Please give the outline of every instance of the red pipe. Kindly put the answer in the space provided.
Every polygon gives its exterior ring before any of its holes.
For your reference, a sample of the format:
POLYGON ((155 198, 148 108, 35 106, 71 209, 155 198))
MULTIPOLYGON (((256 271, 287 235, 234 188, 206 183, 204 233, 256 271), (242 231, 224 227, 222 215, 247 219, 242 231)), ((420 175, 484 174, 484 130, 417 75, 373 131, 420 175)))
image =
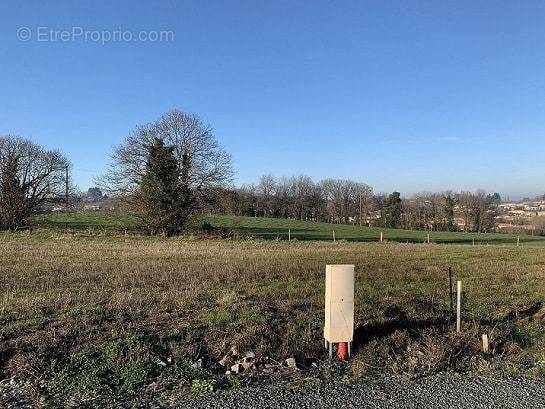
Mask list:
POLYGON ((342 342, 338 344, 337 355, 340 361, 347 361, 348 359, 348 343, 346 342, 342 342))

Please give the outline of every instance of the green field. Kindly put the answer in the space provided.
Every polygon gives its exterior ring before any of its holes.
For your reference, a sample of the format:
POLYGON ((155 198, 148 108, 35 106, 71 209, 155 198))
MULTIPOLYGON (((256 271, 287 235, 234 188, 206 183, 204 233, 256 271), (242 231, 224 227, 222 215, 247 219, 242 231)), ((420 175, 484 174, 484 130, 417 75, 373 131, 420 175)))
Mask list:
MULTIPOLYGON (((0 378, 18 377, 32 382, 36 401, 47 400, 50 407, 64 407, 74 395, 89 399, 95 396, 148 395, 190 393, 204 386, 237 387, 251 378, 224 376, 225 369, 211 366, 200 369, 192 365, 201 357, 217 363, 233 346, 279 362, 290 356, 304 363, 306 359, 327 360, 322 341, 325 264, 355 264, 355 338, 353 359, 341 369, 347 375, 371 377, 379 371, 413 376, 446 371, 469 372, 478 374, 544 376, 545 320, 545 255, 541 247, 527 244, 543 244, 541 237, 522 237, 523 246, 517 248, 515 235, 475 235, 460 233, 431 233, 431 240, 453 245, 421 244, 427 237, 426 232, 365 228, 290 220, 212 216, 195 222, 193 234, 169 238, 139 234, 133 219, 123 213, 80 212, 37 217, 37 232, 0 233, 0 378), (463 332, 457 334, 451 324, 447 267, 453 268, 454 279, 464 281, 463 332), (204 220, 215 227, 235 232, 233 238, 221 239, 215 233, 197 233, 204 220), (481 337, 484 332, 491 338, 491 353, 483 354, 481 337), (377 243, 381 230, 389 242, 377 243), (502 244, 469 246, 475 236, 477 243, 502 244), (292 230, 292 243, 287 241, 287 228, 292 230), (330 240, 334 228, 338 241, 330 240), (128 225, 135 229, 125 234, 128 225)), ((313 373, 300 371, 298 376, 329 378, 335 375, 322 363, 313 373)))
MULTIPOLYGON (((337 240, 365 242, 378 242, 382 231, 384 241, 416 243, 425 243, 429 234, 431 243, 462 244, 517 244, 517 235, 490 233, 438 232, 415 231, 396 229, 359 227, 361 226, 302 221, 290 219, 261 218, 213 215, 196 219, 192 227, 198 231, 204 220, 215 228, 226 228, 232 230, 239 237, 243 237, 283 240, 287 240, 291 230, 291 238, 295 240, 333 240, 333 231, 337 240)), ((35 218, 35 222, 42 227, 64 230, 95 230, 115 232, 138 232, 137 225, 137 219, 123 212, 102 212, 81 211, 72 213, 59 213, 39 216, 35 218)), ((519 237, 521 245, 545 245, 545 237, 524 235, 519 237)))
POLYGON ((33 218, 33 224, 39 227, 60 230, 78 230, 99 229, 103 231, 110 231, 112 232, 128 230, 137 230, 137 219, 126 212, 116 211, 76 211, 68 213, 52 213, 40 215, 33 218))

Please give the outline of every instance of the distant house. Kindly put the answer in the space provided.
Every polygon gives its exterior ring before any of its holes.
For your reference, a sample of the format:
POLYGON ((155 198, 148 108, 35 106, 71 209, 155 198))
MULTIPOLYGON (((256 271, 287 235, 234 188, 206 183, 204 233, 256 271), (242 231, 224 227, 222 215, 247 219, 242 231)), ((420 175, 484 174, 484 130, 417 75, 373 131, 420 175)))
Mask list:
POLYGON ((83 210, 90 211, 97 211, 101 210, 101 206, 97 204, 86 204, 83 206, 83 210))

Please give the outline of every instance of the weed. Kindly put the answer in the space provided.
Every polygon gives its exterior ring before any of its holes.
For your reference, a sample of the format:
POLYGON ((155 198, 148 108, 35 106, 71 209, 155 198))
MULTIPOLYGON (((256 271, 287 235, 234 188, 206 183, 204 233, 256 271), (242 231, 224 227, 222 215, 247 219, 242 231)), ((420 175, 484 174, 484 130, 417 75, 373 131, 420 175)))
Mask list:
POLYGON ((190 389, 192 393, 197 393, 210 392, 214 391, 217 381, 213 379, 196 379, 192 381, 190 389))

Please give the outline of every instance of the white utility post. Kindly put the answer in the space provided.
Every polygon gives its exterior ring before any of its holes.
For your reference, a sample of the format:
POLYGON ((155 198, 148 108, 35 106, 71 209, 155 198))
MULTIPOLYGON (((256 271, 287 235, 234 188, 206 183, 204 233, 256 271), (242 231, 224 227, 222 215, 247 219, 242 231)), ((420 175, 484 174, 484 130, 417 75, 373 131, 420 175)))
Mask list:
POLYGON ((459 334, 461 331, 461 323, 462 303, 462 281, 457 281, 457 314, 456 329, 459 334))
POLYGON ((288 229, 288 240, 291 241, 291 229, 288 229))
POLYGON ((380 232, 380 242, 383 242, 383 232, 380 232))
POLYGON ((354 265, 326 265, 325 290, 325 316, 324 333, 325 345, 329 350, 329 356, 332 357, 334 343, 347 343, 348 351, 348 355, 350 355, 350 344, 353 340, 354 326, 354 265))
POLYGON ((336 241, 335 230, 333 230, 332 233, 333 241, 335 242, 336 241))

